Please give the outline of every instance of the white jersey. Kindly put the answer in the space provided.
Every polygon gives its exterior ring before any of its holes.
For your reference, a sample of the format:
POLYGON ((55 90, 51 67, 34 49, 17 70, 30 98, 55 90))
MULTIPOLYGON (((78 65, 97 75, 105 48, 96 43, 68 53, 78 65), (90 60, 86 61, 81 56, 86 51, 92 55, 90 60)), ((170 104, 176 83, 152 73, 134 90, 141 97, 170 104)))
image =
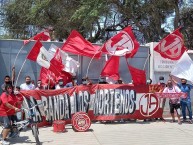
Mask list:
POLYGON ((166 87, 163 91, 163 93, 177 93, 181 92, 180 88, 176 86, 174 86, 171 88, 166 87))
POLYGON ((23 90, 34 90, 35 88, 36 87, 32 84, 28 84, 24 83, 20 85, 20 89, 23 90))
MULTIPOLYGON (((166 87, 163 91, 163 93, 180 93, 181 91, 179 87, 175 86, 174 86, 171 88, 166 87)), ((179 98, 174 97, 170 98, 170 101, 169 102, 173 104, 179 103, 179 98)))

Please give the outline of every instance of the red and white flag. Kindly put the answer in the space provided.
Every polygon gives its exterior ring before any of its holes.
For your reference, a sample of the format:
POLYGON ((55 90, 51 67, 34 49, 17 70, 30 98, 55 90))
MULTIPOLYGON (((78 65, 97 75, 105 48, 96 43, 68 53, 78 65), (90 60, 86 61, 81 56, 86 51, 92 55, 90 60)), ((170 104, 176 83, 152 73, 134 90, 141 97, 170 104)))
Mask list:
POLYGON ((76 75, 76 71, 77 72, 80 65, 79 62, 70 57, 70 56, 59 48, 57 50, 56 49, 55 58, 62 63, 64 67, 63 70, 64 71, 69 73, 74 76, 76 75))
POLYGON ((179 30, 181 28, 179 28, 174 31, 174 32, 170 34, 159 42, 158 44, 154 49, 154 51, 157 51, 163 58, 167 58, 173 60, 179 60, 180 58, 186 50, 185 46, 184 45, 183 37, 179 30))
POLYGON ((54 87, 57 83, 59 79, 63 79, 64 85, 72 81, 72 75, 70 73, 66 72, 65 71, 61 72, 60 76, 56 76, 55 73, 54 73, 51 71, 43 67, 42 67, 40 71, 40 75, 39 78, 42 82, 43 85, 48 86, 49 84, 49 88, 50 88, 54 87))
POLYGON ((49 49, 48 52, 53 56, 64 65, 63 71, 65 71, 69 73, 74 76, 75 76, 77 71, 78 71, 78 69, 80 66, 79 62, 74 59, 71 57, 66 53, 55 45, 53 44, 52 44, 49 49))
POLYGON ((134 67, 130 65, 128 65, 129 70, 133 81, 134 86, 135 85, 145 85, 146 83, 146 74, 144 70, 141 70, 134 67))
POLYGON ((108 77, 114 80, 118 80, 120 78, 119 71, 119 63, 120 57, 118 56, 111 56, 111 57, 106 63, 101 73, 101 76, 108 77))
POLYGON ((139 44, 134 35, 132 31, 132 27, 130 26, 128 26, 116 35, 110 39, 103 45, 102 52, 106 53, 110 55, 121 56, 132 57, 135 55, 138 50, 139 46, 139 44))
POLYGON ((73 30, 70 35, 67 39, 65 43, 64 44, 61 49, 64 51, 65 51, 75 54, 83 56, 91 57, 91 58, 93 57, 99 59, 101 55, 101 51, 100 53, 99 48, 100 47, 92 45, 89 41, 85 40, 76 30, 73 30))
POLYGON ((41 80, 43 85, 45 86, 49 85, 49 88, 51 88, 55 86, 56 82, 56 78, 57 78, 53 72, 43 67, 41 67, 39 78, 41 80))
POLYGON ((31 41, 32 40, 46 41, 50 41, 51 40, 50 35, 48 31, 45 31, 41 32, 37 34, 28 40, 24 40, 24 45, 25 45, 31 41))
POLYGON ((56 76, 60 76, 61 73, 64 67, 62 63, 61 62, 57 60, 56 56, 53 57, 49 52, 45 49, 40 41, 37 41, 31 50, 27 57, 27 59, 34 61, 36 61, 39 65, 48 69, 54 73, 55 73, 56 76))
POLYGON ((55 55, 56 51, 59 47, 55 46, 57 45, 51 44, 49 50, 48 48, 48 52, 53 56, 55 55))

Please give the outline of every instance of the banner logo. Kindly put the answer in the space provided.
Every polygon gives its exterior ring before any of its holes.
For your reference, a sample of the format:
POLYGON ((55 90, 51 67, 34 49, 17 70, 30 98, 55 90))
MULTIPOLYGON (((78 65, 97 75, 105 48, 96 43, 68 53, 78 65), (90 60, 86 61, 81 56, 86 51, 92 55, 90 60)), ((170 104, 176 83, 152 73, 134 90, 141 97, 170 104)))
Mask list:
POLYGON ((143 95, 140 100, 139 105, 140 109, 140 113, 145 117, 149 117, 155 114, 159 108, 159 101, 157 97, 153 94, 152 93, 148 93, 148 94, 143 95))

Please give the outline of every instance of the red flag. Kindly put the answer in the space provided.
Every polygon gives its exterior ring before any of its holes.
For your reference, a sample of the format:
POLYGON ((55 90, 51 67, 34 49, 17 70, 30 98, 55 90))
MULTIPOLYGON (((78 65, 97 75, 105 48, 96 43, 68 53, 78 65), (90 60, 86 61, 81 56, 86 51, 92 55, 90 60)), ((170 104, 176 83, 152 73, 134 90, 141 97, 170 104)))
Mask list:
POLYGON ((94 46, 88 41, 83 38, 76 30, 73 30, 68 38, 62 47, 62 50, 65 51, 75 54, 84 56, 97 58, 97 59, 100 58, 101 54, 102 53, 97 50, 99 50, 98 47, 94 46))
POLYGON ((134 66, 128 65, 129 70, 133 81, 133 84, 137 85, 141 85, 146 84, 146 74, 144 70, 142 70, 132 67, 134 66))
POLYGON ((132 27, 130 26, 128 26, 116 35, 107 41, 103 46, 102 51, 111 55, 120 56, 132 57, 136 54, 137 50, 138 52, 139 44, 134 35, 132 31, 132 27))
POLYGON ((116 56, 111 56, 111 57, 106 63, 101 73, 101 77, 102 76, 108 77, 114 80, 118 80, 119 78, 119 63, 120 57, 116 56))
POLYGON ((51 40, 49 32, 45 31, 44 31, 40 33, 39 33, 33 37, 33 40, 48 41, 50 41, 51 40))
POLYGON ((162 57, 167 58, 173 60, 178 60, 186 50, 185 46, 184 45, 183 37, 179 30, 179 28, 174 31, 174 32, 170 34, 159 42, 158 44, 154 49, 154 51, 157 51, 162 57))
POLYGON ((63 71, 62 72, 60 76, 56 78, 57 81, 62 78, 64 82, 64 86, 65 85, 70 82, 72 82, 72 75, 70 73, 63 71))
POLYGON ((49 88, 51 88, 55 86, 56 82, 56 77, 54 73, 47 69, 43 67, 41 67, 39 78, 42 82, 42 84, 47 86, 48 84, 49 86, 49 88))
POLYGON ((53 88, 56 84, 59 79, 63 79, 64 83, 64 85, 72 81, 72 75, 70 73, 63 71, 61 74, 61 76, 56 76, 55 73, 54 73, 51 71, 43 67, 42 67, 40 71, 39 79, 43 82, 41 83, 46 86, 49 85, 49 88, 53 88))
POLYGON ((50 41, 51 40, 49 32, 45 31, 44 31, 42 32, 41 32, 37 34, 33 37, 28 40, 24 40, 24 45, 25 45, 31 41, 32 40, 46 41, 50 41))
POLYGON ((54 73, 55 73, 56 76, 60 76, 61 71, 62 73, 63 67, 64 67, 62 63, 55 58, 57 56, 53 56, 45 49, 40 41, 37 41, 34 46, 29 53, 27 57, 27 59, 34 61, 36 61, 39 65, 48 69, 54 73))

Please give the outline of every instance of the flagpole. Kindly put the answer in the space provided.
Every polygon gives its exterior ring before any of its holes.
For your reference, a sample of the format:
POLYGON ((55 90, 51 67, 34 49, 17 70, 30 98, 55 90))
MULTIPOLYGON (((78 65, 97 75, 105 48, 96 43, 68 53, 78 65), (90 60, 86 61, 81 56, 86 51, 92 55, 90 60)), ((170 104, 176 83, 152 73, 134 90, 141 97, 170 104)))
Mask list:
POLYGON ((101 51, 102 47, 98 50, 100 51, 96 51, 96 52, 91 59, 88 65, 87 70, 86 77, 88 77, 88 71, 90 67, 92 61, 98 52, 99 53, 101 51))
POLYGON ((24 48, 25 45, 23 43, 23 45, 18 52, 16 56, 14 61, 13 66, 15 66, 16 61, 18 57, 18 56, 23 48, 24 48))
POLYGON ((143 69, 144 71, 145 69, 146 64, 149 59, 149 57, 152 55, 149 53, 145 61, 143 69))
POLYGON ((15 85, 15 89, 16 89, 17 83, 21 72, 27 59, 25 59, 18 74, 15 85))
POLYGON ((127 65, 129 66, 129 62, 126 60, 129 60, 125 57, 127 65))

